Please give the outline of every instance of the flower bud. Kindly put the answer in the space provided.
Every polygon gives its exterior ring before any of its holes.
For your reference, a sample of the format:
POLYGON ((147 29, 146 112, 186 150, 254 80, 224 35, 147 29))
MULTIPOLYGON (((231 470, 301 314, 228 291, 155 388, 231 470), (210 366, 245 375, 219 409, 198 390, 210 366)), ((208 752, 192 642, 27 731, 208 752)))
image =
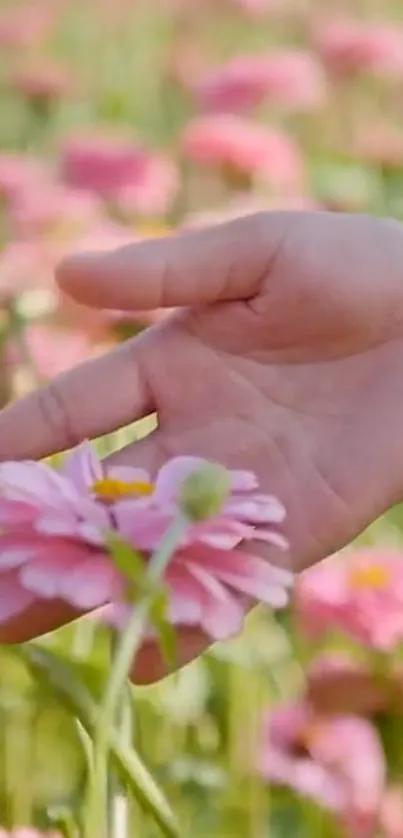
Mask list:
POLYGON ((183 511, 190 520, 197 521, 212 517, 219 513, 230 494, 231 484, 229 472, 224 467, 217 464, 207 462, 183 481, 180 497, 180 504, 183 511))

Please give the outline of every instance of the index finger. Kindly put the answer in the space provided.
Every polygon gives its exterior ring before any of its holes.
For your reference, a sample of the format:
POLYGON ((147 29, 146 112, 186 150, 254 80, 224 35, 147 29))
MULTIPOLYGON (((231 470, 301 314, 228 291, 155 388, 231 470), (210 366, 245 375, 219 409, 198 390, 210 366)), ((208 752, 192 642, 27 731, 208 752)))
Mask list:
POLYGON ((124 426, 152 412, 155 408, 142 365, 142 348, 143 336, 141 335, 103 356, 83 364, 53 380, 45 386, 4 408, 0 413, 0 460, 38 459, 74 447, 85 439, 98 437, 124 426))

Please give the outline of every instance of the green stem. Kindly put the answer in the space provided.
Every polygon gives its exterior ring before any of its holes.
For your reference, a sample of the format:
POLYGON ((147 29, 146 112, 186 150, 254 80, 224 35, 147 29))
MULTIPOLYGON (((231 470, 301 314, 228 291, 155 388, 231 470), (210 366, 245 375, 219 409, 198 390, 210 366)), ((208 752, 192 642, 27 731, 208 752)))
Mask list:
MULTIPOLYGON (((80 668, 60 655, 32 642, 15 647, 15 654, 29 666, 39 680, 55 691, 65 705, 69 707, 92 738, 94 732, 97 714, 97 708, 94 698, 80 676, 80 668)), ((167 838, 180 838, 179 828, 167 801, 149 773, 130 742, 122 741, 113 729, 109 736, 110 749, 121 779, 132 792, 141 806, 154 818, 167 838)))
MULTIPOLYGON (((107 820, 106 803, 108 799, 108 763, 111 733, 114 728, 117 709, 122 692, 136 655, 142 642, 154 597, 154 589, 135 607, 126 627, 117 644, 115 658, 102 703, 98 711, 95 726, 93 742, 93 770, 90 782, 86 810, 86 819, 84 831, 85 838, 103 837, 107 820)), ((154 588, 161 578, 186 529, 187 521, 180 515, 174 522, 160 547, 152 557, 148 567, 148 578, 154 588)))

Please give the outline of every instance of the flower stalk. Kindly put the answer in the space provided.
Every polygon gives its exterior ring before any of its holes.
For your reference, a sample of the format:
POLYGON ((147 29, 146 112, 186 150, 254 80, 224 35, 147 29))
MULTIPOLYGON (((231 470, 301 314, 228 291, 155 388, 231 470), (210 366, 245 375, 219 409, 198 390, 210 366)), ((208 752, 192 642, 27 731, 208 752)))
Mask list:
POLYGON ((150 560, 148 572, 148 580, 151 584, 150 591, 134 608, 127 624, 116 646, 115 658, 102 702, 97 714, 93 738, 93 771, 90 780, 85 819, 84 838, 100 837, 104 835, 107 819, 106 802, 108 798, 108 773, 110 742, 111 733, 114 728, 116 716, 122 692, 142 642, 144 632, 149 618, 157 587, 171 558, 181 541, 188 524, 187 519, 179 514, 159 548, 150 560))

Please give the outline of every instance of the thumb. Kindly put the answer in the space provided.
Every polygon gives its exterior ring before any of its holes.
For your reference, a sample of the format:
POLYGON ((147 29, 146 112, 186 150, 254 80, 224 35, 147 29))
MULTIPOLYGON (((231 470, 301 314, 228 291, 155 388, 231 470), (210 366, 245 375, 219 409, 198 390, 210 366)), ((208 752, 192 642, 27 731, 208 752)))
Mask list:
POLYGON ((267 275, 289 225, 291 213, 268 212, 245 217, 217 226, 128 245, 111 252, 83 253, 68 257, 57 268, 57 282, 62 289, 81 303, 91 307, 124 310, 148 310, 164 307, 203 305, 221 300, 247 299, 254 296, 263 277, 267 275))

